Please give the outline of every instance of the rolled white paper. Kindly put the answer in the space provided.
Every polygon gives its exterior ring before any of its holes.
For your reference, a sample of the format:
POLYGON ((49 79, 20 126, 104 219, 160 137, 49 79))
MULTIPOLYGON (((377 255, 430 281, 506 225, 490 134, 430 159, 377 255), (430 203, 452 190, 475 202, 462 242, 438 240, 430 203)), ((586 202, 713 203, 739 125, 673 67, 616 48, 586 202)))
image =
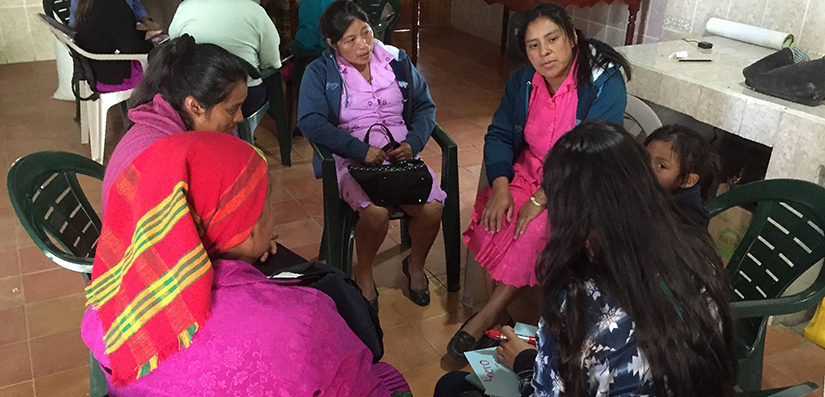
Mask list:
POLYGON ((710 18, 706 26, 707 32, 716 35, 749 43, 778 50, 783 48, 790 47, 794 41, 793 35, 789 33, 776 31, 732 21, 716 18, 710 18))

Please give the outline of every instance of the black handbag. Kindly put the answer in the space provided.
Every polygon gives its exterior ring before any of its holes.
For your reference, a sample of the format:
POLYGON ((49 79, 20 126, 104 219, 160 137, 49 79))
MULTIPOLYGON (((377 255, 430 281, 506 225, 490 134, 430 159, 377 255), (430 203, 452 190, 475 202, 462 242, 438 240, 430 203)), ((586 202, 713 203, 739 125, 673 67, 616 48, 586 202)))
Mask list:
MULTIPOLYGON (((348 166, 349 172, 359 184, 373 203, 379 206, 390 206, 424 204, 428 199, 432 186, 433 180, 425 163, 419 159, 412 159, 392 163, 386 165, 372 166, 360 164, 352 164, 348 166)), ((382 150, 390 150, 398 147, 399 143, 395 140, 387 127, 381 124, 374 124, 368 130, 363 141, 369 144, 369 135, 372 128, 378 126, 382 128, 390 141, 382 150)))

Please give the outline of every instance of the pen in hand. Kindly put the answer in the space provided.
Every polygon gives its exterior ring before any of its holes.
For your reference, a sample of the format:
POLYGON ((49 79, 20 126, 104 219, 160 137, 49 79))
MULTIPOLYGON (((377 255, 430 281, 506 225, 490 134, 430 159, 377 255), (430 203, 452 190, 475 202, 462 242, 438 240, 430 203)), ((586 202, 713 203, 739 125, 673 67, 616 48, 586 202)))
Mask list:
MULTIPOLYGON (((504 341, 508 340, 506 336, 501 335, 501 331, 497 330, 491 330, 484 331, 486 335, 495 340, 504 341)), ((536 345, 536 338, 533 336, 516 335, 522 340, 534 346, 536 345)))

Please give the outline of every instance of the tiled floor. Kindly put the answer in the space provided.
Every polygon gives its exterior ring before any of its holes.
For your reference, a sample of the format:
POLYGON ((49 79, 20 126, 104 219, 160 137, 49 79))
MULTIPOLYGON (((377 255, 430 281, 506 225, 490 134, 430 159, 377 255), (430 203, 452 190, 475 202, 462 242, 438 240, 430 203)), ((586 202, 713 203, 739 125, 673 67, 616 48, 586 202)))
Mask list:
MULTIPOLYGON (((0 188, 0 396, 85 396, 88 392, 88 352, 78 336, 84 301, 82 279, 78 275, 57 267, 37 250, 15 218, 5 188, 0 188)), ((476 190, 482 156, 483 135, 494 111, 509 73, 518 65, 499 56, 498 46, 451 29, 423 31, 419 69, 428 82, 438 109, 437 120, 459 145, 460 189, 463 227, 467 225, 476 190)), ((443 242, 439 236, 427 263, 433 297, 431 305, 423 308, 413 304, 403 294, 405 280, 400 271, 400 262, 404 255, 400 248, 398 226, 396 222, 380 250, 374 270, 380 288, 381 320, 385 333, 386 361, 394 365, 405 375, 416 396, 430 396, 437 380, 444 372, 462 368, 445 355, 446 342, 473 311, 460 304, 461 293, 447 293, 445 287, 443 242)), ((73 121, 74 104, 50 99, 57 82, 54 62, 0 65, 0 181, 5 186, 7 168, 13 160, 28 153, 43 150, 60 150, 89 155, 89 146, 79 144, 79 128, 73 121)), ((311 167, 311 149, 303 138, 296 138, 291 169, 281 166, 276 141, 269 131, 274 131, 274 122, 267 118, 257 131, 258 144, 270 158, 270 174, 279 189, 274 190, 278 206, 280 242, 307 258, 317 257, 323 219, 320 181, 314 179, 311 167)), ((768 336, 764 380, 765 386, 777 387, 808 380, 822 384, 825 373, 825 350, 787 331, 771 329, 768 336)), ((432 142, 421 155, 437 171, 440 164, 440 150, 432 142)), ((89 197, 98 202, 99 185, 89 184, 89 197)), ((120 134, 114 133, 107 141, 107 153, 111 152, 120 134)), ((395 34, 396 43, 408 48, 407 34, 395 34)), ((118 123, 118 117, 110 117, 113 126, 118 123)))

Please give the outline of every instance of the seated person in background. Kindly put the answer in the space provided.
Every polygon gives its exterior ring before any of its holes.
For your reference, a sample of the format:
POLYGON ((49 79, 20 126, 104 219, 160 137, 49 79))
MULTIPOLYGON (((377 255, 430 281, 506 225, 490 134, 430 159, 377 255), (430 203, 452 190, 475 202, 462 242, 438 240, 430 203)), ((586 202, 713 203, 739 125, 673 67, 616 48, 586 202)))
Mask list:
MULTIPOLYGON (((727 275, 708 232, 688 221, 665 195, 652 170, 645 149, 620 126, 603 120, 585 121, 558 139, 545 161, 541 188, 548 199, 547 221, 553 227, 535 268, 541 278, 542 302, 536 349, 516 337, 508 326, 501 331, 508 337, 497 349, 497 359, 523 378, 519 390, 524 396, 656 396, 661 397, 734 396, 737 368, 733 352, 732 326, 727 275)), ((435 397, 454 396, 472 389, 461 373, 449 373, 437 383, 435 397)))
POLYGON ((213 132, 183 132, 158 141, 136 157, 118 179, 105 214, 91 282, 87 290, 88 307, 82 323, 82 337, 104 370, 110 395, 122 396, 266 395, 281 396, 390 396, 389 386, 409 391, 399 372, 385 363, 372 364, 373 355, 340 317, 332 300, 317 289, 283 285, 268 279, 250 264, 268 250, 274 210, 269 203, 268 172, 265 160, 253 147, 235 137, 213 132))
POLYGON ((146 79, 134 91, 129 101, 130 108, 129 117, 134 123, 117 145, 108 163, 102 186, 102 205, 105 212, 109 190, 115 180, 134 158, 153 143, 172 134, 192 130, 219 131, 230 135, 242 118, 240 108, 246 97, 246 70, 241 60, 222 48, 212 44, 196 44, 192 37, 185 36, 170 41, 159 48, 149 65, 146 79))
POLYGON ((296 2, 298 9, 298 23, 293 44, 293 53, 298 57, 316 58, 325 50, 329 47, 324 36, 319 32, 319 22, 325 10, 334 0, 300 0, 296 2))
POLYGON ((645 138, 644 143, 650 155, 651 162, 660 184, 672 195, 677 205, 689 219, 700 226, 707 228, 710 220, 710 215, 704 207, 711 192, 715 192, 717 186, 721 168, 719 156, 711 151, 709 143, 696 132, 687 127, 676 125, 667 125, 659 128, 645 138))
POLYGON ((527 286, 535 286, 538 282, 534 270, 536 259, 546 241, 546 225, 545 209, 548 204, 540 187, 542 162, 550 149, 561 136, 584 119, 604 119, 622 123, 627 98, 622 68, 630 79, 630 66, 625 58, 607 44, 584 36, 581 30, 575 29, 571 19, 563 7, 552 3, 539 3, 525 14, 524 22, 519 31, 519 45, 530 62, 512 73, 484 140, 484 163, 489 186, 477 195, 470 225, 464 233, 464 242, 489 275, 487 287, 490 298, 481 310, 468 320, 448 343, 447 351, 454 360, 465 361, 463 352, 487 346, 489 339, 481 339, 485 330, 510 322, 506 309, 527 286))
MULTIPOLYGON (((425 82, 403 51, 374 40, 366 13, 352 1, 337 0, 327 8, 320 22, 320 28, 331 48, 308 66, 302 80, 298 108, 299 126, 305 137, 330 149, 335 157, 340 197, 360 216, 355 228, 355 241, 357 253, 356 281, 365 297, 378 310, 378 293, 372 276, 372 263, 387 233, 391 208, 376 206, 348 171, 348 164, 363 163, 376 166, 392 159, 405 160, 414 158, 425 146, 435 125, 435 107, 425 82), (377 123, 386 126, 400 146, 388 152, 381 149, 390 141, 380 128, 373 128, 369 144, 363 141, 368 129, 377 123)), ((440 188, 436 174, 430 168, 433 184, 426 204, 400 206, 412 218, 408 227, 412 241, 411 254, 402 261, 402 269, 407 277, 410 299, 421 307, 430 303, 428 281, 424 270, 425 260, 439 230, 443 202, 447 194, 440 188)))
MULTIPOLYGON (((159 26, 154 23, 151 18, 149 18, 145 9, 140 0, 125 0, 132 10, 135 17, 135 20, 138 24, 137 29, 141 31, 145 31, 149 32, 154 31, 161 30, 159 26)), ((78 0, 71 0, 70 7, 69 26, 75 27, 75 16, 78 0)))
MULTIPOLYGON (((263 8, 252 0, 184 0, 177 8, 169 29, 170 36, 174 38, 188 33, 199 43, 209 43, 217 45, 242 59, 259 70, 270 68, 281 68, 281 63, 279 49, 280 39, 277 29, 263 8)), ((267 100, 267 90, 260 79, 251 79, 247 81, 248 93, 242 108, 243 118, 248 117, 260 108, 267 100)))
MULTIPOLYGON (((91 53, 106 54, 146 54, 153 48, 151 38, 160 33, 159 31, 145 32, 136 29, 134 14, 125 0, 78 0, 75 16, 76 22, 76 30, 75 41, 78 46, 91 53)), ((100 92, 112 92, 126 90, 136 87, 142 79, 144 72, 139 61, 103 61, 89 60, 96 82, 96 89, 100 92)))

